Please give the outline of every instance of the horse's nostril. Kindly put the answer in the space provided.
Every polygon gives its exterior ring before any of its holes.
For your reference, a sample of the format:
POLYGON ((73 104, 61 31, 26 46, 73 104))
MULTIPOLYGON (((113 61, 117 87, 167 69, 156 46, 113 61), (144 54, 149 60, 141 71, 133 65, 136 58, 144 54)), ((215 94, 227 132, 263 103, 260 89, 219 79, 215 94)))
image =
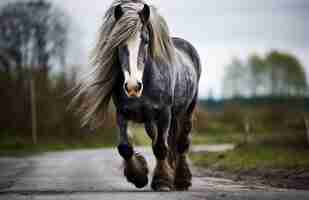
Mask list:
POLYGON ((136 83, 138 84, 137 90, 140 91, 141 90, 143 85, 142 84, 141 82, 136 83))

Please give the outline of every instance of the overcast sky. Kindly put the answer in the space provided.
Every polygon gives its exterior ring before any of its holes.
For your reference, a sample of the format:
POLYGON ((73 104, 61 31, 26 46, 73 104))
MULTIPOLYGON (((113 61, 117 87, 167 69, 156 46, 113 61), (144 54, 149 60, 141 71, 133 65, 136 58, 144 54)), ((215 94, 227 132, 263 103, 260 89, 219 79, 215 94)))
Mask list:
MULTIPOLYGON (((272 49, 276 49, 288 52, 293 54, 299 58, 302 64, 306 67, 307 77, 309 73, 309 0, 303 0, 211 0, 154 0, 149 2, 156 5, 166 19, 169 25, 173 36, 183 37, 194 44, 201 56, 203 63, 203 74, 200 86, 200 96, 206 96, 210 91, 219 97, 222 86, 222 77, 224 70, 224 66, 230 62, 233 57, 245 58, 252 53, 257 53, 264 54, 272 49)), ((87 62, 89 52, 95 41, 97 30, 100 24, 105 11, 112 1, 110 0, 51 0, 67 11, 75 24, 76 29, 72 40, 83 45, 75 50, 79 56, 69 59, 73 62, 82 63, 87 62)))

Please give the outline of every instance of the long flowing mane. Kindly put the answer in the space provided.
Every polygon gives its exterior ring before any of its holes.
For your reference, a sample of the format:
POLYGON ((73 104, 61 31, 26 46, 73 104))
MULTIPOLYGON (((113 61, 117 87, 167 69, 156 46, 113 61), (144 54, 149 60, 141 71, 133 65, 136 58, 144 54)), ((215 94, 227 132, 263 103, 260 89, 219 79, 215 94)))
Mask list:
MULTIPOLYGON (((114 85, 120 72, 120 67, 114 65, 118 63, 117 50, 118 46, 126 41, 138 31, 140 30, 143 25, 138 13, 143 7, 146 2, 143 0, 115 0, 109 8, 106 13, 99 31, 99 35, 96 46, 93 50, 91 57, 91 64, 93 67, 92 71, 80 80, 76 88, 75 88, 77 92, 72 101, 72 105, 78 107, 78 112, 82 117, 82 121, 83 125, 89 124, 92 127, 98 127, 104 120, 113 91, 114 85), (114 16, 114 8, 121 3, 124 14, 117 22, 114 16)), ((151 13, 147 27, 150 34, 150 55, 153 61, 163 63, 169 64, 173 63, 175 55, 173 43, 166 23, 162 16, 160 16, 155 7, 150 5, 151 13)))

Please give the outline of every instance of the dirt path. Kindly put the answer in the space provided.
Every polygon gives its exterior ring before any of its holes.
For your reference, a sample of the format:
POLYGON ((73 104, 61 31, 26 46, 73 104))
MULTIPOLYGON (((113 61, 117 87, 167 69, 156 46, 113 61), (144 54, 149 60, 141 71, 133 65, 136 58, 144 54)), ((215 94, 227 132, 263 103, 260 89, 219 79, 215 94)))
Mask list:
MULTIPOLYGON (((189 192, 181 192, 157 193, 150 190, 149 186, 142 190, 135 189, 131 184, 127 183, 122 174, 122 162, 115 149, 99 149, 101 150, 77 151, 53 153, 48 153, 32 157, 22 158, 0 158, 0 200, 20 200, 29 199, 52 200, 57 199, 61 200, 76 199, 86 200, 89 199, 134 200, 138 199, 173 200, 205 199, 209 200, 214 199, 224 199, 228 200, 239 199, 246 199, 271 200, 276 199, 309 200, 309 192, 305 191, 285 190, 281 190, 249 185, 243 185, 229 180, 198 176, 198 172, 194 173, 193 186, 189 192)), ((148 163, 153 170, 154 162, 150 149, 142 149, 138 150, 146 155, 148 163)))

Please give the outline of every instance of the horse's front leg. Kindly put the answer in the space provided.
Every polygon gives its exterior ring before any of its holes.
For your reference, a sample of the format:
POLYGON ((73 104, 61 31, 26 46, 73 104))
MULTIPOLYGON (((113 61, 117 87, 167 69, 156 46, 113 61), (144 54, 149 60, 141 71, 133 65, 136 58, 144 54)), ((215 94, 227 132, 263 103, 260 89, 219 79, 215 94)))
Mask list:
POLYGON ((117 122, 120 132, 120 141, 118 147, 119 154, 123 157, 125 165, 124 172, 124 174, 129 182, 133 183, 137 188, 142 188, 146 186, 148 182, 148 170, 147 163, 143 156, 140 154, 134 151, 133 146, 130 142, 129 140, 128 127, 128 121, 124 118, 122 114, 118 113, 117 114, 117 122))
POLYGON ((155 156, 157 161, 151 186, 153 190, 158 191, 169 191, 173 189, 173 182, 174 176, 173 171, 170 166, 168 160, 168 148, 167 141, 171 120, 171 112, 170 108, 166 108, 159 113, 159 117, 157 120, 157 132, 156 136, 153 141, 153 152, 155 156))

